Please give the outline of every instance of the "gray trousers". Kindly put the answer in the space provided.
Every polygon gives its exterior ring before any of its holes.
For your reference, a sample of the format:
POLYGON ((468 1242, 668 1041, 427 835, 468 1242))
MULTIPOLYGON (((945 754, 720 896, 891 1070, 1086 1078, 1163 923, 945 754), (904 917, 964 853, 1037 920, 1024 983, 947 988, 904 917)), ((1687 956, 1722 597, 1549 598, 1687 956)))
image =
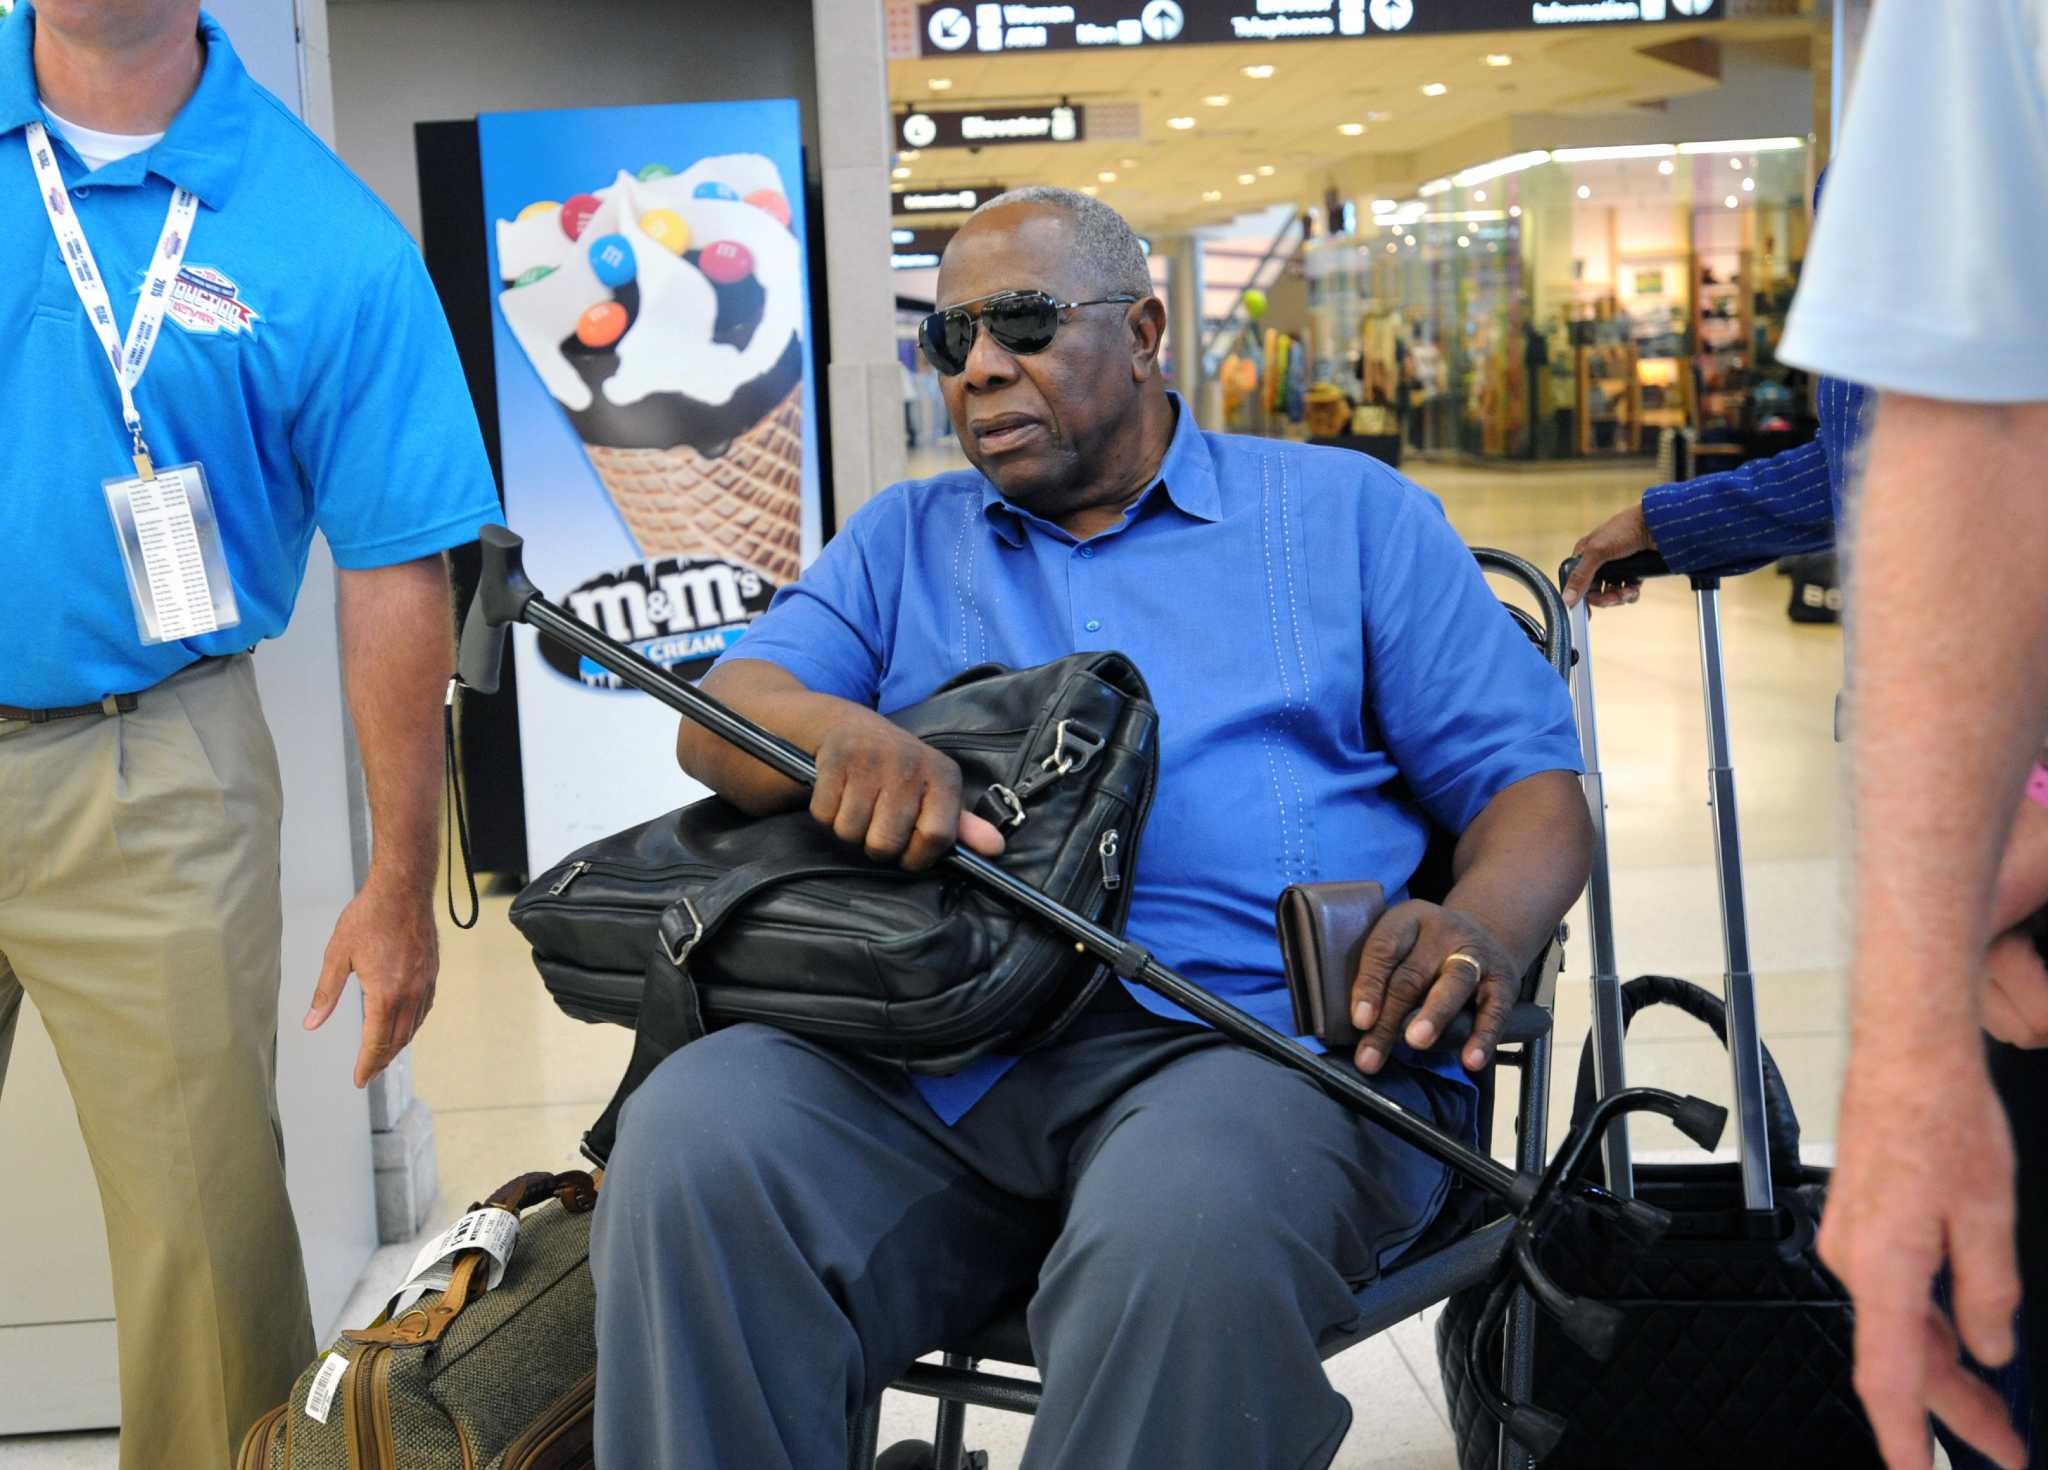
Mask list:
MULTIPOLYGON (((848 1455, 848 1424, 910 1362, 970 1332, 1028 1294, 1030 1336, 1046 1388, 1024 1460, 1027 1470, 1089 1470, 1146 1464, 1189 1470, 1288 1470, 1329 1465, 1350 1426, 1350 1406, 1321 1372, 1318 1340, 1356 1319, 1353 1292, 1428 1224, 1447 1192, 1447 1171, 1342 1108, 1303 1079, 1196 1026, 1155 1018, 1115 988, 1054 1045, 1026 1057, 952 1128, 898 1075, 764 1026, 738 1025, 683 1049, 649 1077, 627 1106, 595 1222, 591 1254, 598 1290, 597 1463, 608 1470, 839 1470, 848 1455)), ((1469 1127, 1467 1098, 1445 1083, 1402 1072, 1382 1090, 1454 1128, 1469 1127)))

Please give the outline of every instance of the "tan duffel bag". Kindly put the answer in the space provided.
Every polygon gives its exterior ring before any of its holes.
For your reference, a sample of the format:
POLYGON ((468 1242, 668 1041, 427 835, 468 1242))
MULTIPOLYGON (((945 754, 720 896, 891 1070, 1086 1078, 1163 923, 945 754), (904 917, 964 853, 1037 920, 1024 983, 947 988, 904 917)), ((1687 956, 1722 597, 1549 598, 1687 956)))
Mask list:
POLYGON ((367 1329, 348 1331, 296 1382, 290 1401, 258 1420, 244 1440, 236 1470, 587 1470, 594 1465, 595 1297, 587 1250, 598 1181, 579 1171, 556 1175, 536 1172, 512 1181, 442 1234, 423 1256, 416 1266, 435 1287, 395 1316, 382 1316, 367 1329))

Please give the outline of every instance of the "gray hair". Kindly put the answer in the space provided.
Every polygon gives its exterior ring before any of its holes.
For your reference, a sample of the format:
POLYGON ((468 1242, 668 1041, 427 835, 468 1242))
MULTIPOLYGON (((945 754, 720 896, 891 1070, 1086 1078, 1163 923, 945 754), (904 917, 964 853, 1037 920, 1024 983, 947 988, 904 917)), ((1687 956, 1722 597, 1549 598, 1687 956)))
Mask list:
POLYGON ((1155 292, 1147 258, 1128 222, 1113 208, 1086 194, 1058 186, 1037 185, 1014 189, 987 200, 976 209, 970 219, 1004 206, 1031 205, 1058 210, 1073 220, 1076 253, 1106 293, 1131 294, 1142 300, 1155 292))

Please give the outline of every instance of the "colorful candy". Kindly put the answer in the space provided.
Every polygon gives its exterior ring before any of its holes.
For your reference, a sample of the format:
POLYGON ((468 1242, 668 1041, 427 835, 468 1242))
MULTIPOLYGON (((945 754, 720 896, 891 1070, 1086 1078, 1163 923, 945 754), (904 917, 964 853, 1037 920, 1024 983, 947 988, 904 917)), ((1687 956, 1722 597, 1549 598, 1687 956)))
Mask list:
POLYGON ((674 171, 666 165, 659 163, 649 163, 639 170, 637 176, 642 182, 650 182, 655 180, 672 176, 674 171))
POLYGON ((522 273, 513 283, 514 289, 531 285, 553 274, 557 268, 553 266, 537 265, 522 273))
POLYGON ((538 215, 559 211, 562 207, 559 202, 542 200, 532 203, 521 210, 517 216, 517 221, 524 221, 538 215))
POLYGON ((616 289, 632 282, 637 274, 637 263, 631 243, 622 234, 609 234, 598 239, 589 248, 589 259, 592 271, 604 285, 616 289))
POLYGON ((590 307, 579 318, 576 329, 576 337, 586 347, 599 350, 612 346, 623 336, 628 324, 628 314, 623 306, 615 302, 604 302, 590 307))
POLYGON ((643 215, 639 221, 639 227, 642 232, 676 255, 682 255, 690 246, 690 229, 680 215, 669 209, 655 209, 643 215))
POLYGON ((746 202, 770 214, 784 227, 788 227, 791 219, 790 205, 784 195, 777 190, 763 189, 747 195, 746 202))
POLYGON ((560 219, 563 230, 569 239, 576 240, 580 238, 590 220, 602 208, 602 201, 593 195, 584 193, 573 196, 561 206, 560 219))
POLYGON ((694 197, 701 199, 712 199, 730 201, 737 201, 740 197, 736 190, 725 184, 713 181, 705 181, 694 188, 694 197))
POLYGON ((733 285, 745 280, 754 273, 754 259, 747 247, 735 241, 721 240, 710 245, 701 252, 698 263, 699 268, 706 278, 718 285, 733 285))

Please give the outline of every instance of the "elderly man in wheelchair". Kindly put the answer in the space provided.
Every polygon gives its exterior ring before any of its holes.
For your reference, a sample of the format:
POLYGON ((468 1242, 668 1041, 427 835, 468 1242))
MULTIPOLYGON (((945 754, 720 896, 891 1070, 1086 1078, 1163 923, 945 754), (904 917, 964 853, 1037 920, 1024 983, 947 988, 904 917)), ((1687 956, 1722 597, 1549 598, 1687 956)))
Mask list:
MULTIPOLYGON (((883 718, 976 663, 1034 664, 1092 647, 1123 650, 1147 676, 1161 720, 1161 770, 1127 932, 1201 987, 1292 1033, 1271 908, 1282 887, 1325 878, 1374 878, 1399 900, 1436 833, 1455 840, 1443 901, 1396 901, 1369 933, 1351 995, 1358 1066, 1385 1095, 1469 1141, 1478 1128, 1478 1088, 1524 975, 1586 880, 1591 837, 1566 686, 1503 609, 1432 498, 1378 463, 1341 451, 1203 433, 1160 377, 1164 312, 1130 228, 1109 208, 1067 191, 1025 190, 986 204, 950 245, 923 338, 972 469, 891 487, 862 508, 705 681, 706 690, 817 756, 811 815, 876 860, 925 869, 956 842, 995 857, 1001 833, 962 807, 958 767, 883 718)), ((1445 1203, 1447 1171, 1289 1071, 1234 1045, 1147 990, 1111 983, 1053 1044, 944 1077, 914 1077, 757 1024, 725 1028, 669 1057, 627 1104, 592 1240, 599 1293, 599 1463, 670 1470, 819 1470, 848 1463, 850 1425, 916 1357, 964 1338, 1022 1299, 1043 1388, 1025 1462, 1032 1469, 1326 1467, 1351 1427, 1351 1408, 1320 1371, 1321 1347, 1358 1320, 1357 1292, 1414 1245, 1445 1203)), ((784 778, 687 725, 677 743, 682 766, 745 811, 786 810, 804 797, 784 778)))

